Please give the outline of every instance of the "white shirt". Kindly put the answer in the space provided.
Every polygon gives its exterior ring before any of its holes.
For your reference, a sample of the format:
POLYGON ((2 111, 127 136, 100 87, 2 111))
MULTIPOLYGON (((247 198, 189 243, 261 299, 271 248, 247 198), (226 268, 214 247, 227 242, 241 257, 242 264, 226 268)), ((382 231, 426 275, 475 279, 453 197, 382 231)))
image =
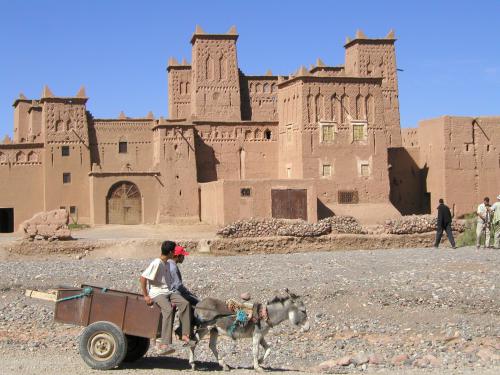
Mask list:
POLYGON ((152 299, 160 295, 169 295, 173 292, 169 290, 167 280, 167 272, 169 272, 168 263, 164 262, 159 258, 153 260, 150 264, 142 274, 141 276, 145 278, 149 281, 149 295, 152 299))
POLYGON ((500 222, 500 201, 496 201, 491 207, 492 211, 494 211, 494 217, 493 222, 495 223, 500 222))
POLYGON ((491 223, 491 219, 492 213, 490 209, 483 203, 482 203, 478 206, 477 211, 478 216, 477 221, 478 223, 487 224, 491 223), (486 219, 481 218, 481 216, 485 218, 486 219))

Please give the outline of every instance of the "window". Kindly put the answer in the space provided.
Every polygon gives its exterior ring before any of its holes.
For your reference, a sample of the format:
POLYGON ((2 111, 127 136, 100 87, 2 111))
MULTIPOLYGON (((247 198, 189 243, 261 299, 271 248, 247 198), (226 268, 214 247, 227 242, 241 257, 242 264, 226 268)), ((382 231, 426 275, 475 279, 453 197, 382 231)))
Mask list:
POLYGON ((358 192, 356 191, 338 191, 338 203, 341 204, 354 204, 358 203, 358 192))
POLYGON ((331 170, 331 165, 329 164, 323 164, 322 167, 322 176, 325 177, 330 177, 332 175, 331 170))
POLYGON ((61 154, 63 157, 71 155, 70 154, 70 150, 69 146, 62 146, 61 149, 61 154))
POLYGON ((66 172, 64 173, 63 174, 63 182, 64 184, 68 184, 71 183, 71 173, 66 172))
POLYGON ((77 210, 76 206, 70 206, 70 214, 75 215, 76 215, 77 211, 77 210))
POLYGON ((60 206, 60 209, 66 210, 66 207, 64 206, 60 206))
POLYGON ((241 188, 240 192, 240 196, 243 197, 250 197, 251 195, 251 188, 241 188))
POLYGON ((291 143, 292 141, 292 127, 293 126, 289 125, 286 130, 286 135, 287 143, 291 143))
POLYGON ((365 140, 365 136, 364 125, 360 124, 355 124, 357 125, 353 125, 353 140, 356 141, 361 141, 365 140))
POLYGON ((334 139, 334 126, 332 125, 323 125, 321 126, 322 136, 322 142, 332 142, 334 139))
POLYGON ((360 174, 365 177, 370 175, 370 168, 368 163, 362 163, 360 167, 360 174))
POLYGON ((264 136, 266 140, 271 140, 272 136, 272 132, 270 130, 266 130, 264 133, 264 136))
POLYGON ((119 144, 119 153, 127 153, 127 142, 125 141, 120 141, 119 144))

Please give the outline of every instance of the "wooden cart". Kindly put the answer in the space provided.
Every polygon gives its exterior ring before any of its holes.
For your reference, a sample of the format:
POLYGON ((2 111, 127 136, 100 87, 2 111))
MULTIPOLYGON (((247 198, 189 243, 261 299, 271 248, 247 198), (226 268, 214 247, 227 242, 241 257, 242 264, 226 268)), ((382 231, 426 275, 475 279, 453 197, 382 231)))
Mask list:
POLYGON ((58 289, 55 309, 54 320, 61 323, 77 325, 85 327, 80 337, 79 344, 79 351, 82 358, 88 366, 94 369, 106 370, 118 366, 123 362, 132 362, 144 356, 150 346, 150 339, 157 338, 161 312, 157 305, 149 306, 145 303, 143 295, 88 285, 82 285, 81 288, 65 289, 58 289))

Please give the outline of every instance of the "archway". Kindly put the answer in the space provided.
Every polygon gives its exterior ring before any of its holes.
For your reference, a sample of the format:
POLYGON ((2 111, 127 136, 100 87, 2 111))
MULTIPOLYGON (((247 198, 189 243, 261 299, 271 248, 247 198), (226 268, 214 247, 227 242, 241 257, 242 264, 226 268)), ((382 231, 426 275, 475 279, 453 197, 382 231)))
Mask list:
POLYGON ((141 194, 138 188, 135 184, 128 181, 120 181, 111 186, 107 196, 107 224, 122 224, 129 225, 142 223, 142 199, 141 194))

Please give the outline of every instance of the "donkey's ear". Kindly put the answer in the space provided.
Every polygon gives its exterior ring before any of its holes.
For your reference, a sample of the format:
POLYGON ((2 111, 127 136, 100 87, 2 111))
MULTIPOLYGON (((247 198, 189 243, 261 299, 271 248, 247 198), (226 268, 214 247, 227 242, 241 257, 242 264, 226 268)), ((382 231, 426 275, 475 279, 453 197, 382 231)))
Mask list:
POLYGON ((298 296, 291 292, 290 292, 288 288, 285 288, 284 291, 288 297, 289 296, 291 299, 295 299, 299 297, 298 296))

